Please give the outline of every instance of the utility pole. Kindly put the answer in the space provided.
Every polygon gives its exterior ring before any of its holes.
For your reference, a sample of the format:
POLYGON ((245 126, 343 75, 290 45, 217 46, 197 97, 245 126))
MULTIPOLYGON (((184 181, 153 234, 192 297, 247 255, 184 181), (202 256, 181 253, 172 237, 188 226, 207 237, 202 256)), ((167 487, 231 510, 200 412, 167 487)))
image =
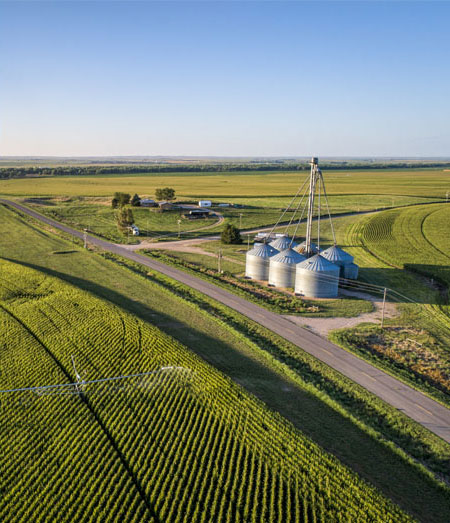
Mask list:
POLYGON ((381 326, 382 330, 384 326, 384 320, 385 308, 385 304, 386 298, 387 288, 384 288, 383 302, 382 309, 381 326))
POLYGON ((177 220, 178 226, 178 239, 180 239, 181 231, 181 219, 179 219, 177 220))
POLYGON ((219 249, 218 254, 218 272, 220 275, 222 271, 221 270, 221 265, 222 251, 223 250, 219 249))
POLYGON ((239 224, 239 228, 241 231, 242 227, 242 218, 243 214, 241 213, 239 213, 239 219, 240 217, 239 224))
POLYGON ((86 250, 87 248, 87 229, 85 228, 83 233, 84 247, 86 250))
POLYGON ((247 251, 250 250, 250 234, 247 234, 247 251))
POLYGON ((449 194, 450 194, 448 190, 446 193, 446 202, 448 203, 449 198, 449 194))

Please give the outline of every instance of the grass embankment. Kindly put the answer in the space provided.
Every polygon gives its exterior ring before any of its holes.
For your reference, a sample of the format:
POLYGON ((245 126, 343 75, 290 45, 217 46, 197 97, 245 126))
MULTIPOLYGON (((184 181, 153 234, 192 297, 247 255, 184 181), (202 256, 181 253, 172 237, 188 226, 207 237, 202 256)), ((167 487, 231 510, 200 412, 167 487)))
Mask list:
MULTIPOLYGON (((13 213, 0 206, 2 228, 9 233, 1 235, 2 253, 47 272, 85 289, 156 325, 217 367, 291 421, 295 426, 379 488, 387 495, 424 521, 446 521, 449 517, 448 493, 421 469, 410 463, 397 447, 420 460, 436 473, 448 471, 449 446, 423 428, 318 361, 273 335, 261 327, 231 312, 216 315, 217 305, 202 296, 205 306, 187 302, 189 289, 177 286, 170 280, 158 282, 155 273, 151 278, 137 275, 98 256, 77 249, 69 254, 51 255, 55 251, 72 251, 69 243, 31 225, 13 213), (424 493, 420 499, 417 492, 424 493)), ((139 265, 134 270, 143 270, 139 265)))
POLYGON ((2 446, 0 487, 3 494, 0 504, 0 518, 8 521, 83 520, 88 513, 91 520, 150 521, 169 521, 176 519, 188 522, 208 520, 328 521, 339 519, 410 521, 409 517, 390 501, 260 402, 173 339, 122 310, 58 279, 21 265, 2 261, 0 265, 0 300, 2 389, 72 382, 76 379, 70 365, 72 356, 87 381, 116 376, 154 371, 145 378, 82 386, 82 396, 75 388, 58 391, 7 393, 2 397, 2 446), (15 437, 17 426, 21 426, 21 438, 15 437))
POLYGON ((144 250, 142 253, 202 278, 226 289, 255 303, 260 306, 281 314, 299 314, 303 316, 320 317, 353 317, 366 312, 370 312, 374 309, 372 303, 362 299, 347 297, 331 300, 310 300, 298 297, 291 293, 283 292, 274 288, 262 285, 254 281, 246 280, 242 275, 238 276, 229 273, 219 274, 216 268, 205 266, 206 259, 208 265, 212 265, 207 256, 193 261, 188 260, 184 253, 177 253, 152 250, 144 250))
POLYGON ((388 300, 396 302, 400 316, 385 321, 386 328, 382 330, 378 325, 366 324, 354 328, 335 331, 331 336, 332 340, 364 357, 445 403, 450 404, 450 310, 448 301, 450 281, 450 239, 447 225, 450 220, 450 206, 443 204, 388 211, 363 218, 348 230, 348 243, 353 246, 348 249, 355 257, 361 267, 360 276, 363 280, 393 289, 401 294, 388 292, 388 300))

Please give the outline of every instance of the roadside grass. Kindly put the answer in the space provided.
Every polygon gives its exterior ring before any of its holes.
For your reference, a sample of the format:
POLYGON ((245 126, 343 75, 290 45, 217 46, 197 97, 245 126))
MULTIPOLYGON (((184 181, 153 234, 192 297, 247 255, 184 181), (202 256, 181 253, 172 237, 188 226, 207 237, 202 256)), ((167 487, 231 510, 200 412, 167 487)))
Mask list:
POLYGON ((80 250, 69 242, 59 238, 0 206, 1 255, 65 280, 110 301, 160 328, 220 369, 261 399, 271 408, 279 412, 326 449, 330 451, 418 518, 425 521, 448 521, 450 514, 448 489, 440 485, 417 464, 410 462, 400 449, 426 465, 437 474, 447 474, 450 449, 442 440, 338 373, 261 327, 193 291, 155 273, 143 274, 143 267, 119 259, 107 260, 100 256, 80 250), (78 252, 49 256, 50 251, 68 251, 73 249, 78 252), (203 304, 189 303, 191 294, 203 304))
MULTIPOLYGON (((181 260, 193 265, 214 271, 218 271, 218 255, 210 256, 204 254, 164 250, 158 250, 156 254, 159 253, 177 260, 181 260)), ((239 263, 235 263, 222 257, 227 255, 223 253, 220 264, 222 271, 233 274, 244 272, 245 266, 239 263)))
POLYGON ((324 299, 316 300, 296 297, 293 292, 282 291, 244 278, 242 274, 243 266, 238 267, 241 275, 237 276, 230 273, 219 274, 217 270, 209 261, 211 268, 197 262, 193 262, 184 257, 182 253, 173 253, 172 251, 144 250, 141 253, 204 279, 240 296, 260 306, 281 314, 287 314, 300 315, 308 317, 353 317, 365 313, 374 311, 372 302, 358 298, 343 296, 338 299, 324 299))

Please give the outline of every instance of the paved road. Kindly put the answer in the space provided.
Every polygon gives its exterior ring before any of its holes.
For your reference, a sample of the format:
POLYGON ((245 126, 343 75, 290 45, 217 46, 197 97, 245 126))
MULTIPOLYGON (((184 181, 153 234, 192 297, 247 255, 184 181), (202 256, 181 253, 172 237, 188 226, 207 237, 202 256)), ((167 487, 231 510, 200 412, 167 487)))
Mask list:
MULTIPOLYGON (((343 349, 276 314, 262 308, 210 283, 142 255, 127 250, 122 247, 88 235, 89 243, 146 266, 168 276, 217 300, 281 336, 362 386, 445 440, 450 443, 450 410, 438 403, 343 349)), ((20 204, 6 200, 0 199, 0 203, 13 207, 51 226, 79 238, 83 238, 83 233, 44 216, 20 204)))

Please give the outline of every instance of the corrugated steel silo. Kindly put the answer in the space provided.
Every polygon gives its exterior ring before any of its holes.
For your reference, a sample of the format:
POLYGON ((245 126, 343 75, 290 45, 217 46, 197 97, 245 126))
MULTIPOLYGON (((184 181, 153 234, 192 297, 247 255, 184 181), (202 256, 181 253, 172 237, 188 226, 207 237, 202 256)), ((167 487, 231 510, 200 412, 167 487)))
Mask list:
POLYGON ((343 277, 347 279, 352 279, 356 280, 358 277, 358 273, 359 269, 358 265, 357 265, 353 263, 349 263, 351 264, 346 264, 343 268, 343 277))
POLYGON ((328 298, 332 298, 337 297, 338 293, 339 271, 339 267, 318 254, 317 254, 296 265, 295 293, 303 295, 307 297, 328 298))
POLYGON ((292 249, 297 246, 297 243, 293 242, 291 237, 285 235, 278 238, 271 242, 270 241, 270 246, 271 246, 281 252, 287 249, 292 248, 292 249))
POLYGON ((248 251, 246 255, 246 269, 245 273, 246 277, 257 280, 267 280, 269 275, 269 258, 279 253, 278 250, 265 243, 264 243, 248 251))
POLYGON ((288 288, 294 287, 295 283, 296 265, 306 259, 304 256, 292 249, 287 248, 269 259, 269 277, 268 279, 269 285, 273 285, 277 287, 288 288))
MULTIPOLYGON (((306 241, 304 241, 295 247, 295 251, 299 252, 301 254, 305 254, 306 245, 306 241)), ((319 249, 317 245, 315 243, 311 242, 311 249, 314 255, 319 253, 319 249)))
POLYGON ((351 279, 356 279, 358 274, 358 266, 353 263, 353 257, 348 253, 339 247, 335 245, 321 252, 321 256, 334 263, 340 267, 340 276, 344 278, 351 279))

